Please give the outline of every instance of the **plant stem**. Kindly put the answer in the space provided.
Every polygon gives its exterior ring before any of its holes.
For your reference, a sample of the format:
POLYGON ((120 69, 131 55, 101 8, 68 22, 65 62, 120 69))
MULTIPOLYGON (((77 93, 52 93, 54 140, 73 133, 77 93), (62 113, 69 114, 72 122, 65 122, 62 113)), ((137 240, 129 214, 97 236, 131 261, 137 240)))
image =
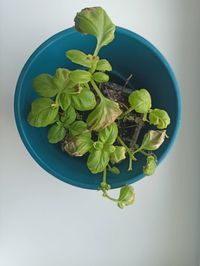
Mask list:
POLYGON ((130 146, 132 150, 134 149, 134 145, 136 144, 141 130, 144 124, 144 122, 142 119, 137 125, 135 128, 134 133, 131 140, 130 145, 130 146))
POLYGON ((133 76, 133 74, 131 74, 126 80, 126 81, 122 89, 123 91, 125 89, 128 84, 130 80, 133 76))
POLYGON ((106 167, 103 172, 103 178, 102 182, 106 184, 106 182, 107 184, 106 179, 107 174, 106 167))
POLYGON ((143 121, 149 122, 147 118, 147 114, 149 113, 144 113, 143 116, 143 121))
POLYGON ((101 92, 97 85, 96 84, 93 80, 89 81, 91 82, 91 84, 99 97, 101 100, 105 97, 104 96, 101 92))
POLYGON ((133 155, 130 149, 129 148, 119 136, 118 135, 117 139, 122 146, 124 146, 124 147, 129 155, 129 164, 128 171, 132 171, 132 161, 137 159, 133 156, 133 155))
POLYGON ((136 160, 136 159, 133 155, 133 154, 129 148, 124 142, 121 138, 121 137, 118 136, 117 139, 119 143, 123 146, 125 146, 123 147, 127 150, 126 151, 129 155, 132 160, 136 160))
POLYGON ((123 118, 128 114, 134 110, 134 108, 133 107, 129 107, 127 111, 123 113, 123 118))
MULTIPOLYGON (((103 196, 107 198, 112 201, 117 202, 118 202, 118 199, 113 198, 109 196, 106 190, 107 189, 103 187, 101 188, 103 192, 103 196)), ((103 172, 103 177, 102 182, 105 186, 107 183, 106 179, 107 175, 107 172, 106 167, 103 172)))
POLYGON ((132 167, 132 159, 129 155, 129 164, 128 171, 132 171, 133 170, 132 167))
POLYGON ((146 156, 150 156, 148 155, 150 154, 142 150, 139 151, 139 152, 146 156))
POLYGON ((132 153, 133 155, 134 157, 134 155, 142 150, 142 146, 141 146, 132 153))
POLYGON ((55 100, 56 107, 59 107, 59 101, 58 103, 59 99, 60 93, 58 93, 55 100))
POLYGON ((112 201, 117 202, 118 202, 118 199, 113 198, 108 195, 106 191, 105 190, 103 196, 107 198, 112 201))
POLYGON ((93 56, 97 56, 97 55, 99 52, 99 47, 98 43, 97 43, 93 56))

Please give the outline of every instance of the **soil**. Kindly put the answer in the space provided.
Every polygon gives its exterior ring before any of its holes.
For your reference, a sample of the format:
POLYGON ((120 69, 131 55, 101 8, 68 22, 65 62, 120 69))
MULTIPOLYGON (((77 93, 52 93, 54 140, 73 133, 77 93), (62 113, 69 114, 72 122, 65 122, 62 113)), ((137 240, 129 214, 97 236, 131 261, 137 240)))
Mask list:
MULTIPOLYGON (((130 148, 134 151, 136 148, 136 144, 141 130, 144 125, 144 123, 142 119, 142 115, 139 114, 133 111, 127 115, 129 116, 125 119, 118 120, 115 122, 117 122, 119 130, 119 135, 130 148)), ((125 87, 127 83, 127 81, 124 86, 117 84, 113 82, 106 82, 108 83, 103 83, 99 86, 101 90, 101 91, 106 97, 115 101, 119 104, 121 110, 124 112, 129 108, 128 99, 129 94, 133 90, 130 90, 125 87)))

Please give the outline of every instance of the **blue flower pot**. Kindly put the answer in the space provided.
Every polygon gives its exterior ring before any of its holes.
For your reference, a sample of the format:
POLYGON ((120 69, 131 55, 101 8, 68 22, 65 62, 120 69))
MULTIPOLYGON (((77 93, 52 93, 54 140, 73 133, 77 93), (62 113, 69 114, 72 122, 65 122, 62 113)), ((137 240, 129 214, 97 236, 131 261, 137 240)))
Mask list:
MULTIPOLYGON (((47 139, 47 128, 35 128, 30 126, 27 122, 27 115, 30 110, 31 103, 37 96, 33 89, 32 82, 35 77, 42 73, 54 74, 57 67, 72 68, 77 67, 69 61, 65 56, 65 52, 70 49, 79 49, 87 53, 93 53, 95 46, 95 38, 92 36, 84 36, 77 32, 73 27, 56 34, 41 45, 31 56, 26 63, 19 77, 16 88, 14 106, 16 123, 19 133, 24 144, 31 155, 38 164, 48 172, 57 178, 67 183, 83 188, 94 189, 98 189, 101 179, 101 174, 95 175, 91 174, 86 166, 86 156, 81 158, 70 157, 67 153, 62 152, 59 144, 55 145, 49 143, 47 139)), ((171 118, 171 123, 167 130, 168 138, 156 153, 158 160, 158 164, 166 156, 173 144, 180 124, 181 106, 181 98, 177 82, 172 70, 166 60, 154 46, 142 37, 128 30, 117 27, 114 41, 110 44, 101 50, 100 57, 108 59, 111 63, 113 67, 113 75, 117 82, 123 82, 132 73, 134 77, 129 85, 131 89, 138 88, 145 88, 149 90, 152 96, 153 103, 153 107, 161 108, 167 110, 171 118)), ((142 166, 145 164, 143 156, 139 156, 138 161, 134 163, 134 171, 127 172, 128 163, 126 159, 120 165, 121 174, 117 176, 109 173, 108 182, 113 189, 128 184, 135 182, 143 177, 142 166)))

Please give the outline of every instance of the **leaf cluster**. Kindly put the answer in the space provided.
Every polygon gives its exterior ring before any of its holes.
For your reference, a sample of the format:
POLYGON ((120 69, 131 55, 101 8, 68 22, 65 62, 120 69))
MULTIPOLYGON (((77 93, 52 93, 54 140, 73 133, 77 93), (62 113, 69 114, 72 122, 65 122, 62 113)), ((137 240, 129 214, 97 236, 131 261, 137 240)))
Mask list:
POLYGON ((155 171, 157 162, 156 155, 152 152, 161 146, 166 136, 166 127, 170 124, 170 120, 169 116, 165 110, 157 109, 152 109, 152 102, 150 93, 145 89, 135 90, 129 95, 128 100, 130 107, 126 112, 122 112, 118 103, 106 97, 99 88, 98 84, 108 82, 109 78, 108 72, 112 71, 112 67, 109 61, 98 56, 100 49, 111 42, 114 38, 115 26, 106 13, 101 7, 95 7, 82 9, 75 17, 75 27, 80 33, 93 35, 96 39, 96 47, 93 54, 88 54, 82 51, 73 49, 66 52, 66 59, 80 66, 73 71, 65 68, 57 68, 53 76, 47 73, 38 75, 33 82, 33 87, 39 97, 32 102, 30 111, 27 118, 30 125, 36 127, 48 127, 48 141, 53 144, 62 142, 65 151, 71 156, 79 157, 88 154, 87 167, 94 174, 103 173, 103 180, 99 187, 103 192, 103 196, 117 203, 120 208, 130 205, 134 202, 135 196, 132 186, 125 185, 121 189, 118 199, 114 199, 108 195, 107 191, 111 188, 107 181, 107 170, 114 174, 119 174, 120 170, 116 165, 129 156, 129 170, 132 170, 132 161, 138 159, 134 156, 139 152, 146 156, 146 164, 143 168, 144 175, 152 175, 155 171), (125 121, 132 112, 141 114, 144 122, 156 126, 157 130, 151 130, 146 133, 140 146, 135 149, 130 148, 119 135, 119 121, 125 121))

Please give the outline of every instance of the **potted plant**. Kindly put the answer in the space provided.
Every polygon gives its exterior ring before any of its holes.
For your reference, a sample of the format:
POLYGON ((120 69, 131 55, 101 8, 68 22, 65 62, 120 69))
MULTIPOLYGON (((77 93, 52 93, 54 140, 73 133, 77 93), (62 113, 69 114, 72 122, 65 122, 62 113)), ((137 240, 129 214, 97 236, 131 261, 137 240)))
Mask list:
MULTIPOLYGON (((174 138, 179 118, 176 116, 176 125, 171 132, 167 133, 166 129, 170 124, 171 110, 166 103, 159 105, 159 100, 166 91, 160 92, 152 89, 152 83, 149 87, 147 78, 137 86, 138 77, 135 62, 131 72, 132 57, 130 53, 130 62, 123 58, 123 51, 117 48, 117 42, 114 47, 114 61, 110 60, 110 56, 107 57, 100 51, 114 43, 116 27, 101 6, 82 9, 75 17, 75 28, 80 39, 88 38, 88 45, 92 34, 96 39, 96 46, 92 49, 88 49, 87 45, 82 49, 78 49, 79 43, 66 50, 66 55, 68 62, 68 68, 63 63, 54 65, 54 73, 46 68, 39 67, 38 74, 32 73, 34 91, 38 94, 30 98, 34 99, 26 110, 29 131, 33 133, 40 130, 41 138, 37 144, 43 141, 48 145, 48 152, 54 150, 54 155, 62 154, 62 159, 56 163, 58 168, 65 163, 64 167, 72 180, 76 171, 71 170, 68 166, 70 162, 63 161, 64 156, 70 160, 75 167, 83 166, 85 174, 89 178, 93 175, 97 175, 95 187, 103 191, 103 196, 117 203, 120 208, 133 204, 135 197, 134 191, 125 178, 123 185, 117 183, 118 176, 124 177, 127 173, 131 175, 136 171, 136 176, 147 175, 152 175, 156 169, 159 155, 155 152, 162 148, 166 139, 174 138), (123 72, 129 65, 129 72, 123 83, 116 77, 116 61, 119 66, 118 71, 123 77, 123 72), (108 191, 114 187, 121 187, 119 197, 115 198, 111 197, 108 191), (116 179, 116 185, 112 186, 108 179, 116 179), (120 167, 122 162, 126 170, 120 167), (131 78, 136 85, 131 84, 131 78), (139 163, 140 168, 136 168, 139 163)), ((49 166, 53 166, 54 161, 50 154, 46 157, 51 158, 48 164, 43 164, 44 168, 48 170, 49 166)), ((150 60, 147 55, 146 63, 143 67, 145 72, 150 60)), ((126 49, 127 41, 125 37, 122 46, 126 49)), ((168 72, 168 79, 173 80, 173 74, 168 72)), ((138 49, 143 56, 149 52, 138 49)), ((173 87, 177 92, 177 86, 174 81, 173 87)), ((36 65, 39 66, 40 59, 38 56, 36 65)), ((156 79, 154 86, 158 84, 156 79)), ((50 172, 57 176, 56 172, 50 172)), ((35 156, 33 149, 31 153, 35 156)), ((47 150, 42 150, 46 154, 47 150)), ((156 67, 156 59, 154 58, 156 67)), ((167 95, 166 101, 169 99, 167 95)))

